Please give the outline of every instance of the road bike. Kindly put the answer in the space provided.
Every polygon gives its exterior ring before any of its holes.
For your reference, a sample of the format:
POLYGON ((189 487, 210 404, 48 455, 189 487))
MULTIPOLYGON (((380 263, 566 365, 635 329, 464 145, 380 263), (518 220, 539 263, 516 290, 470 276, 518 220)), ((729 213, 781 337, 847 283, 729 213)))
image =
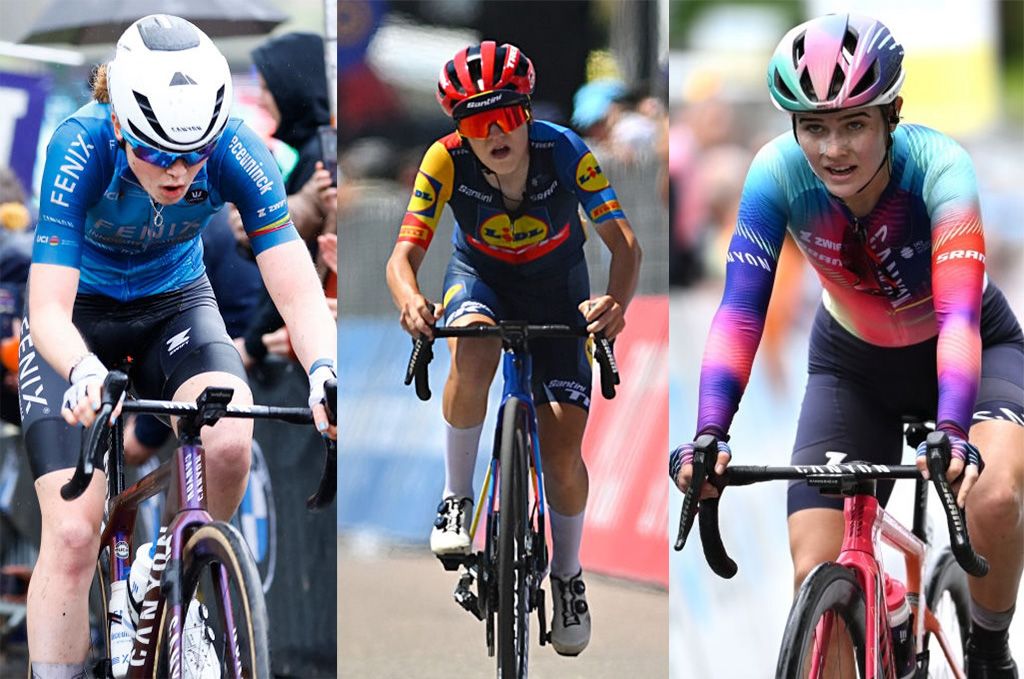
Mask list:
MULTIPOLYGON (((150 400, 124 400, 122 411, 178 417, 178 447, 170 459, 129 487, 125 487, 122 416, 110 427, 108 419, 128 385, 128 376, 113 370, 104 381, 102 403, 94 424, 86 430, 78 464, 72 479, 60 489, 65 501, 79 497, 89 485, 93 470, 100 467, 106 450, 107 501, 94 586, 89 599, 93 619, 100 621, 94 676, 112 678, 111 627, 121 624, 119 613, 109 611, 110 583, 128 578, 131 568, 134 526, 140 503, 159 493, 166 492, 161 528, 129 658, 127 677, 184 676, 185 663, 195 659, 196 649, 185 643, 186 632, 194 638, 197 632, 185 629, 186 612, 194 598, 209 612, 200 636, 211 634, 217 665, 214 677, 271 677, 267 617, 260 575, 242 535, 228 523, 213 520, 207 510, 206 456, 199 435, 202 426, 212 426, 225 417, 279 420, 295 424, 312 423, 311 409, 303 407, 231 406, 232 388, 207 387, 194 403, 150 400)), ((332 503, 336 489, 336 442, 325 439, 326 451, 323 474, 316 492, 306 502, 312 511, 332 503)), ((337 393, 336 381, 327 384, 327 406, 333 422, 337 393)))
MULTIPOLYGON (((532 361, 528 343, 540 338, 577 338, 590 336, 586 329, 564 325, 533 325, 519 321, 502 321, 497 324, 435 329, 433 337, 500 338, 503 350, 502 372, 504 383, 493 450, 470 530, 471 544, 486 505, 483 551, 462 555, 439 556, 446 570, 462 570, 454 595, 456 602, 484 623, 489 657, 494 657, 497 649, 497 676, 501 679, 520 679, 528 675, 529 613, 538 611, 541 646, 549 640, 542 583, 548 569, 548 551, 545 534, 546 510, 539 438, 532 389, 532 361)), ((417 394, 422 401, 430 398, 427 367, 433 356, 432 339, 416 338, 404 380, 407 385, 414 381, 417 394)), ((600 366, 602 395, 613 399, 619 378, 610 341, 601 334, 594 335, 594 355, 600 366)))
POLYGON ((695 517, 699 517, 701 541, 706 559, 713 572, 726 579, 735 576, 737 567, 724 548, 718 525, 719 497, 699 497, 705 480, 721 493, 726 487, 775 480, 803 480, 823 493, 844 495, 844 538, 838 559, 817 566, 802 583, 789 615, 776 668, 776 677, 785 679, 857 676, 864 679, 963 677, 963 659, 970 626, 969 595, 964 571, 979 578, 988 572, 988 562, 974 551, 968 537, 966 519, 944 474, 950 462, 950 446, 946 433, 929 431, 917 421, 907 428, 907 443, 913 448, 927 440, 927 467, 946 514, 951 546, 943 550, 925 580, 926 559, 929 541, 926 519, 928 487, 916 466, 871 464, 859 462, 823 465, 769 466, 728 466, 724 475, 714 473, 718 444, 710 434, 697 438, 693 460, 693 477, 683 501, 675 550, 683 549, 695 517), (906 599, 910 609, 909 639, 894 641, 886 605, 886 581, 897 582, 882 565, 881 541, 900 551, 906 565, 906 599), (876 482, 893 479, 914 479, 916 483, 912 530, 908 529, 882 508, 876 497, 876 482))

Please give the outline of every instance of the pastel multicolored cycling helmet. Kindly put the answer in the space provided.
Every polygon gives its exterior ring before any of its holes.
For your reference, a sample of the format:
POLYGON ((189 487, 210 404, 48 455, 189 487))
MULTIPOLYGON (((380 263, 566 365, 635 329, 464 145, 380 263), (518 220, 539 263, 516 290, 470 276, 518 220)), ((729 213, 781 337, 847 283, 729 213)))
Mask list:
POLYGON ((175 16, 156 14, 137 20, 119 38, 114 59, 108 65, 108 80, 111 103, 121 125, 134 139, 160 151, 178 154, 205 149, 219 138, 227 123, 232 101, 232 82, 228 62, 207 35, 187 20, 175 16))
POLYGON ((785 35, 777 47, 768 67, 767 82, 773 103, 781 110, 794 113, 837 110, 892 103, 898 94, 906 74, 902 65, 904 50, 884 24, 869 17, 851 14, 834 14, 813 19, 794 28, 785 35))
POLYGON ((477 45, 471 45, 460 51, 441 68, 438 82, 437 99, 446 114, 455 119, 485 111, 521 103, 528 104, 535 85, 535 73, 531 60, 515 46, 507 43, 498 46, 494 41, 485 41, 477 45))

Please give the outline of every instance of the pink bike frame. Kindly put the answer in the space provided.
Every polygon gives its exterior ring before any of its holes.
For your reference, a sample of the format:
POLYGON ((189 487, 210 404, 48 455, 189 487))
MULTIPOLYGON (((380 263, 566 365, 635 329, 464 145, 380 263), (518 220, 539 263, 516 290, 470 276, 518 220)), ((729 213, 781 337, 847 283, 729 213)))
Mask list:
MULTIPOLYGON (((844 537, 840 554, 836 562, 851 569, 855 574, 865 594, 865 663, 866 679, 895 679, 893 653, 884 592, 884 577, 880 540, 903 553, 907 575, 907 598, 911 609, 916 653, 922 652, 925 630, 939 642, 950 668, 958 679, 964 679, 963 672, 956 664, 951 648, 938 620, 922 602, 921 592, 927 545, 884 510, 875 496, 858 494, 844 499, 844 537), (883 667, 884 675, 879 677, 876 670, 883 667)), ((819 677, 827 648, 819 648, 818 640, 830 638, 831 615, 820 621, 813 652, 810 676, 819 677)))

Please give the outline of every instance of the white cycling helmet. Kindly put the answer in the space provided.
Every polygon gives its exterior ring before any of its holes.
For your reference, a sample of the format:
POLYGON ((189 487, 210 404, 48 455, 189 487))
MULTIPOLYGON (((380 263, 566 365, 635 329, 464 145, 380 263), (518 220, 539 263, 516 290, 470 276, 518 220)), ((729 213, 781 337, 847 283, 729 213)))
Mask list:
POLYGON ((217 139, 226 127, 232 101, 232 83, 228 62, 210 39, 192 23, 176 16, 153 14, 138 20, 129 27, 118 40, 115 57, 107 69, 108 86, 113 109, 121 125, 132 137, 153 148, 172 153, 186 153, 202 148, 217 139))

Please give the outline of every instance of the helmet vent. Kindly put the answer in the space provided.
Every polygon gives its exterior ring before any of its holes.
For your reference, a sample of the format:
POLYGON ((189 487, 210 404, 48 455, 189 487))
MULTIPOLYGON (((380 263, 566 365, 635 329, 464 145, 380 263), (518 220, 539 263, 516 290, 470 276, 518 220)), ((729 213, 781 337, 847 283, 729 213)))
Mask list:
POLYGON ((845 82, 845 74, 838 64, 835 65, 829 88, 827 99, 830 100, 836 97, 840 92, 845 82))
POLYGON ((466 91, 461 82, 455 67, 454 61, 449 61, 446 65, 445 73, 448 80, 458 93, 465 95, 466 91))
POLYGON ((877 58, 872 64, 870 68, 858 82, 850 93, 850 97, 854 97, 864 92, 874 83, 880 78, 880 68, 877 58))
POLYGON ((800 79, 800 85, 803 92, 811 102, 818 102, 819 100, 810 78, 809 72, 805 69, 802 73, 800 79))
POLYGON ((798 69, 802 60, 803 60, 805 53, 805 32, 793 40, 793 49, 792 53, 793 59, 793 68, 798 69))
POLYGON ((192 24, 178 17, 166 15, 154 15, 148 21, 138 23, 138 30, 143 42, 148 49, 155 51, 178 51, 194 48, 200 45, 199 33, 192 24))
POLYGON ((848 26, 845 32, 843 42, 843 50, 847 58, 848 62, 852 60, 852 57, 856 50, 858 42, 858 37, 854 29, 848 26))
POLYGON ((778 70, 776 68, 774 75, 774 82, 776 90, 785 98, 790 101, 796 101, 796 97, 795 95, 786 84, 782 78, 778 70))

